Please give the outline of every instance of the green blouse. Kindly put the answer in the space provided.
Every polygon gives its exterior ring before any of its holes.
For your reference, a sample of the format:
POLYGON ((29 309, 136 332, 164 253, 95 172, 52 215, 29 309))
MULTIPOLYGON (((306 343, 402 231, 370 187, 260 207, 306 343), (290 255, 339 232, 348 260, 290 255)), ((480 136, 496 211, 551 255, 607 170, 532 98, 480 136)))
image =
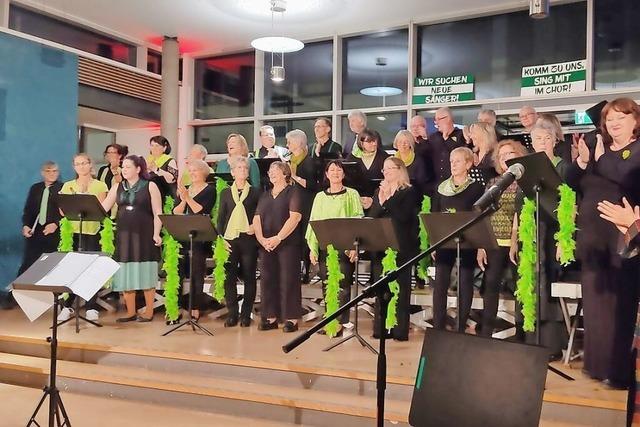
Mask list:
MULTIPOLYGON (((316 194, 312 207, 309 221, 336 218, 364 217, 364 215, 359 193, 355 190, 351 188, 345 187, 341 192, 331 194, 325 191, 316 194)), ((310 224, 306 231, 305 238, 312 254, 318 258, 319 244, 316 236, 310 224)))

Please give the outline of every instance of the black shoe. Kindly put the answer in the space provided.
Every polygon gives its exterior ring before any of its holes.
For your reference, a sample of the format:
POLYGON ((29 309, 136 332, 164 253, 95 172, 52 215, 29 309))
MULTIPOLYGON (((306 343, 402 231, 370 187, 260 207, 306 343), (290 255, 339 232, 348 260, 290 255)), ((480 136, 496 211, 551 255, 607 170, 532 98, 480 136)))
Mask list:
POLYGON ((141 316, 137 316, 136 319, 137 322, 145 323, 152 322, 153 318, 154 317, 148 318, 150 317, 141 316))
POLYGON ((243 327, 250 327, 251 323, 251 318, 249 317, 241 317, 240 322, 240 326, 243 327))
POLYGON ((628 389, 628 385, 618 381, 610 379, 604 379, 602 382, 605 386, 611 389, 618 390, 624 390, 628 389))
POLYGON ((127 317, 118 318, 116 321, 118 323, 124 323, 134 321, 136 320, 138 316, 135 313, 133 316, 127 317))
POLYGON ((225 320, 224 327, 234 327, 238 325, 238 317, 236 316, 230 316, 225 320))
POLYGON ((298 324, 291 321, 286 321, 283 328, 283 332, 287 333, 294 332, 298 330, 298 324))
POLYGON ((264 331, 278 329, 278 324, 277 320, 272 322, 267 321, 269 320, 263 319, 258 326, 258 330, 264 331))
POLYGON ((178 318, 174 320, 168 320, 168 318, 165 322, 167 326, 175 325, 179 324, 182 319, 182 314, 179 314, 178 318))

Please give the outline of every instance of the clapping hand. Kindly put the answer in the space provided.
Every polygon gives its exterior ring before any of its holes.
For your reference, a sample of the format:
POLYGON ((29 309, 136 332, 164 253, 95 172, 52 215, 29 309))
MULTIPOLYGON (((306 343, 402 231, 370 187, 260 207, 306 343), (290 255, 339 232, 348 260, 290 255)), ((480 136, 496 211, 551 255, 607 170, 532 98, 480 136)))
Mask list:
POLYGON ((189 196, 188 190, 181 182, 179 185, 178 183, 177 191, 179 196, 181 200, 186 201, 189 196))
POLYGON ((622 198, 623 205, 617 205, 605 200, 599 202, 597 208, 600 213, 600 217, 614 224, 622 233, 626 233, 628 229, 636 220, 640 219, 640 207, 638 206, 632 207, 626 198, 622 198))

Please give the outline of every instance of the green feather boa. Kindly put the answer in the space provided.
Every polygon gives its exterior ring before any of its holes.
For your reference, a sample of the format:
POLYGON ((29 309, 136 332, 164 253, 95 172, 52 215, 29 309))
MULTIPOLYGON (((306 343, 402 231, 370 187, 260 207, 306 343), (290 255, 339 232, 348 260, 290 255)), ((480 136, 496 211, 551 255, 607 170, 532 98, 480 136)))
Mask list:
MULTIPOLYGON (((181 247, 180 243, 172 237, 164 227, 162 230, 162 248, 163 262, 162 269, 166 274, 164 289, 166 318, 170 321, 174 321, 178 319, 179 315, 178 297, 178 290, 180 285, 179 268, 180 251, 181 247)), ((172 214, 175 203, 175 200, 170 196, 166 196, 163 208, 164 214, 172 214)))
MULTIPOLYGON (((419 229, 420 251, 425 251, 429 246, 429 238, 425 227, 421 219, 419 217, 419 229)), ((427 270, 429 263, 430 257, 423 257, 419 262, 417 266, 417 273, 419 278, 426 281, 428 277, 427 270)), ((426 214, 431 212, 431 198, 428 196, 424 196, 421 206, 420 214, 426 214)))
POLYGON ((560 198, 557 210, 557 215, 559 226, 559 230, 554 234, 554 238, 560 251, 560 264, 566 266, 575 260, 575 255, 576 243, 574 239, 574 234, 576 230, 575 218, 576 194, 568 185, 563 183, 558 188, 560 198))
POLYGON ((60 239, 58 249, 58 251, 63 252, 71 252, 73 249, 73 228, 71 222, 64 216, 60 221, 60 239))
MULTIPOLYGON (((388 307, 387 316, 385 320, 385 325, 386 329, 390 329, 397 325, 397 306, 399 291, 399 285, 397 281, 393 281, 389 283, 389 289, 392 295, 388 307)), ((397 269, 397 260, 396 262, 397 252, 390 248, 385 251, 385 255, 382 261, 382 274, 384 275, 392 271, 397 269)))
POLYGON ((102 223, 102 229, 100 232, 100 241, 101 251, 108 254, 112 256, 115 252, 114 237, 114 227, 112 219, 109 217, 105 217, 102 223))
POLYGON ((216 198, 213 209, 212 208, 211 215, 212 221, 215 225, 217 222, 218 213, 219 209, 221 194, 224 189, 230 186, 221 178, 216 178, 216 198))
POLYGON ((217 301, 222 301, 225 297, 225 290, 224 286, 226 279, 226 272, 225 265, 229 258, 229 252, 227 251, 223 237, 218 236, 214 244, 213 250, 214 252, 214 260, 215 264, 214 269, 214 285, 212 295, 217 301))
MULTIPOLYGON (((326 264, 327 268, 327 283, 325 293, 325 318, 334 313, 339 307, 339 301, 340 281, 344 279, 345 277, 341 270, 338 251, 331 244, 327 248, 326 264)), ((325 326, 325 330, 328 336, 332 337, 336 335, 338 331, 338 321, 335 319, 325 326)))
POLYGON ((524 317, 524 331, 529 332, 535 331, 536 308, 535 267, 537 260, 535 241, 536 236, 535 213, 535 204, 532 200, 525 198, 523 207, 519 219, 518 238, 521 245, 519 256, 517 288, 515 295, 517 299, 522 305, 522 313, 524 317))

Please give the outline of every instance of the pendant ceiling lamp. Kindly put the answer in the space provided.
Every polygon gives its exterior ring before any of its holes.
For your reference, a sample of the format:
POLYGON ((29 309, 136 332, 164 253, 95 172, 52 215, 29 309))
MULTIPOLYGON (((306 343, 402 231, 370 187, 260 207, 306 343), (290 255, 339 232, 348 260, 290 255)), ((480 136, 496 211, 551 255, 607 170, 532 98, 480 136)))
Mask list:
MULTIPOLYGON (((272 65, 270 72, 270 79, 275 82, 280 82, 285 79, 284 54, 299 51, 304 47, 304 43, 296 39, 282 36, 268 36, 255 39, 251 42, 251 46, 258 50, 271 53, 272 65), (276 61, 279 57, 280 60, 277 64, 276 61)), ((286 9, 286 0, 270 0, 270 6, 272 22, 272 29, 275 33, 274 17, 275 13, 280 13, 282 18, 286 9)))
POLYGON ((387 58, 383 57, 378 57, 375 62, 377 79, 380 83, 378 86, 374 86, 362 88, 360 91, 361 95, 376 97, 383 97, 390 96, 399 95, 403 93, 402 89, 396 87, 388 86, 385 83, 384 67, 387 65, 387 58))

